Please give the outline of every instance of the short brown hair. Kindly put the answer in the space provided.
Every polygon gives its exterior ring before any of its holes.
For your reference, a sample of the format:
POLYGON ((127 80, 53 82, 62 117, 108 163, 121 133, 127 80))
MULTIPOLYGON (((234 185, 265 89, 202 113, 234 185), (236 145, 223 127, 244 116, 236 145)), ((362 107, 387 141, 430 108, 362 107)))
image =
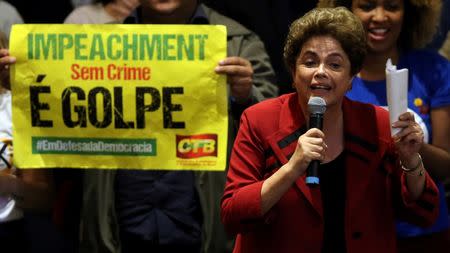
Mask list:
MULTIPOLYGON (((404 0, 405 12, 402 30, 400 35, 398 44, 401 49, 417 49, 425 47, 433 38, 437 30, 439 24, 442 6, 442 0, 404 0)), ((352 4, 352 0, 319 0, 318 7, 334 7, 343 6, 351 10, 352 4)))
POLYGON ((352 12, 343 7, 336 8, 317 8, 310 11, 300 18, 296 20, 291 24, 284 48, 284 60, 288 68, 292 72, 295 68, 296 60, 305 42, 311 38, 316 36, 329 35, 338 41, 350 60, 351 66, 351 75, 357 74, 361 68, 367 51, 366 38, 365 32, 361 22, 352 12))

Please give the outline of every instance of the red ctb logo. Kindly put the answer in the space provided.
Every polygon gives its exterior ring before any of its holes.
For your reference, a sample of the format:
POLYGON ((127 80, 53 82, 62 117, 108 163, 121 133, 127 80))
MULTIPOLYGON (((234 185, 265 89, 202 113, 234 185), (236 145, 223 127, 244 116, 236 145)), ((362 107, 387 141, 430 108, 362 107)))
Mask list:
POLYGON ((178 158, 182 158, 189 159, 202 157, 207 156, 217 156, 217 134, 203 134, 199 135, 190 135, 188 136, 176 135, 177 155, 178 158))

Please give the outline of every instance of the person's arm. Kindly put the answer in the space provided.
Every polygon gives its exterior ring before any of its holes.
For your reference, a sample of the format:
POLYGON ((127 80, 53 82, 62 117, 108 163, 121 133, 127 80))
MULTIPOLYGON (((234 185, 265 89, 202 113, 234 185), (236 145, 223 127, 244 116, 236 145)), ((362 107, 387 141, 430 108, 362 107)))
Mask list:
POLYGON ((226 74, 230 92, 230 111, 233 115, 235 128, 239 126, 239 119, 243 111, 250 106, 259 102, 267 98, 274 97, 278 95, 278 89, 276 85, 276 78, 268 56, 265 50, 264 45, 258 37, 250 32, 244 35, 233 37, 227 43, 227 49, 229 57, 220 62, 215 70, 218 74, 226 74))
POLYGON ((450 178, 450 106, 443 107, 437 108, 431 110, 432 130, 432 144, 424 144, 420 151, 425 165, 430 174, 440 180, 445 180, 446 178, 450 178))
POLYGON ((250 113, 244 112, 242 116, 239 132, 234 144, 227 176, 227 182, 224 191, 221 203, 221 215, 222 221, 229 232, 236 232, 250 231, 259 227, 259 225, 270 223, 272 219, 276 216, 276 212, 272 208, 289 189, 299 176, 305 173, 307 166, 311 160, 322 160, 326 147, 323 141, 323 133, 317 129, 310 129, 298 139, 297 147, 294 153, 287 163, 279 169, 267 171, 267 163, 265 153, 265 136, 258 127, 267 119, 262 116, 269 117, 275 116, 269 112, 265 111, 264 115, 261 114, 256 117, 250 113))
POLYGON ((235 56, 233 57, 228 57, 220 61, 218 65, 215 69, 216 73, 221 74, 227 75, 227 83, 229 84, 230 88, 231 95, 235 100, 238 104, 245 104, 249 100, 253 83, 253 69, 251 63, 247 60, 240 57, 235 56))
MULTIPOLYGON (((25 209, 42 210, 48 210, 51 208, 53 197, 53 183, 50 171, 41 169, 37 170, 19 170, 18 168, 16 175, 13 175, 5 173, 0 174, 0 195, 10 195, 15 199, 18 206, 25 209)), ((5 49, 0 49, 0 71, 2 75, 9 75, 9 65, 15 63, 16 59, 15 57, 9 55, 9 50, 5 49)), ((9 85, 9 83, 7 84, 1 83, 4 85, 9 85)))
POLYGON ((396 147, 403 170, 406 177, 406 182, 408 190, 410 193, 410 197, 412 201, 417 200, 421 195, 425 186, 425 171, 422 160, 419 154, 419 150, 423 144, 423 131, 419 125, 414 120, 414 114, 407 112, 399 116, 399 120, 393 123, 393 127, 398 128, 402 128, 401 131, 394 136, 395 147, 396 147))
POLYGON ((280 169, 267 179, 263 183, 261 191, 261 209, 264 216, 281 198, 298 178, 305 173, 309 163, 313 160, 322 160, 325 154, 326 146, 323 140, 324 136, 323 132, 315 128, 309 130, 298 139, 296 150, 290 159, 288 163, 284 164, 280 169))
POLYGON ((427 172, 420 156, 418 152, 423 144, 423 129, 414 121, 413 113, 407 112, 400 116, 398 121, 393 123, 393 127, 402 128, 400 132, 394 136, 394 147, 389 151, 395 158, 399 158, 401 167, 397 159, 385 159, 388 170, 393 172, 391 179, 394 180, 388 180, 388 189, 394 189, 393 200, 397 218, 419 226, 426 227, 431 226, 436 220, 439 214, 439 191, 431 176, 427 172))
POLYGON ((266 51, 264 43, 260 39, 257 35, 252 32, 250 34, 245 36, 242 42, 242 45, 239 52, 239 56, 246 59, 251 63, 253 70, 253 85, 250 96, 251 96, 252 103, 256 103, 268 98, 275 97, 278 95, 278 89, 276 77, 275 73, 272 67, 270 59, 266 51))
POLYGON ((249 105, 259 102, 267 98, 278 96, 278 89, 276 85, 276 77, 267 54, 263 43, 257 36, 250 32, 248 34, 236 37, 228 41, 228 52, 230 56, 221 61, 215 70, 218 74, 226 74, 230 88, 231 95, 234 99, 237 105, 241 105, 245 108, 249 105))
POLYGON ((34 169, 30 170, 18 170, 17 175, 4 174, 0 175, 0 194, 5 195, 10 195, 15 199, 18 206, 24 209, 40 211, 48 211, 52 207, 54 194, 53 193, 53 183, 51 173, 49 170, 39 169, 34 169))

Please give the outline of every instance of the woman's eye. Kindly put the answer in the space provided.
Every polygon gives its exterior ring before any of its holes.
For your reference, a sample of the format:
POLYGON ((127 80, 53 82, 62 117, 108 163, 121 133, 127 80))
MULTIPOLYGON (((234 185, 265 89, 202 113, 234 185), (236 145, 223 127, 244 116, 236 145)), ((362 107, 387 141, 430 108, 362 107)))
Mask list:
POLYGON ((386 10, 391 11, 395 11, 400 9, 400 5, 397 3, 387 3, 384 7, 386 10))
POLYGON ((361 3, 358 7, 364 11, 368 12, 372 10, 376 7, 376 5, 372 3, 361 3))
POLYGON ((310 60, 311 61, 305 61, 304 64, 305 66, 310 67, 311 67, 315 65, 315 62, 310 60))
POLYGON ((342 66, 338 63, 331 63, 329 64, 332 69, 338 69, 342 66))

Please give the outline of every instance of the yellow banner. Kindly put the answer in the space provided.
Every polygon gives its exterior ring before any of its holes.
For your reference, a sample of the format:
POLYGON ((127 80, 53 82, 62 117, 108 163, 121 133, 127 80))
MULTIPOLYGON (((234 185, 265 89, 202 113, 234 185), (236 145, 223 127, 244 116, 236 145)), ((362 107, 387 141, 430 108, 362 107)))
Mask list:
POLYGON ((218 62, 226 56, 226 30, 225 26, 207 25, 35 25, 14 25, 11 33, 10 54, 17 57, 17 62, 12 68, 12 78, 14 141, 14 164, 20 168, 125 168, 179 170, 224 170, 226 165, 227 134, 228 124, 226 78, 222 75, 215 74, 214 69, 218 62))

